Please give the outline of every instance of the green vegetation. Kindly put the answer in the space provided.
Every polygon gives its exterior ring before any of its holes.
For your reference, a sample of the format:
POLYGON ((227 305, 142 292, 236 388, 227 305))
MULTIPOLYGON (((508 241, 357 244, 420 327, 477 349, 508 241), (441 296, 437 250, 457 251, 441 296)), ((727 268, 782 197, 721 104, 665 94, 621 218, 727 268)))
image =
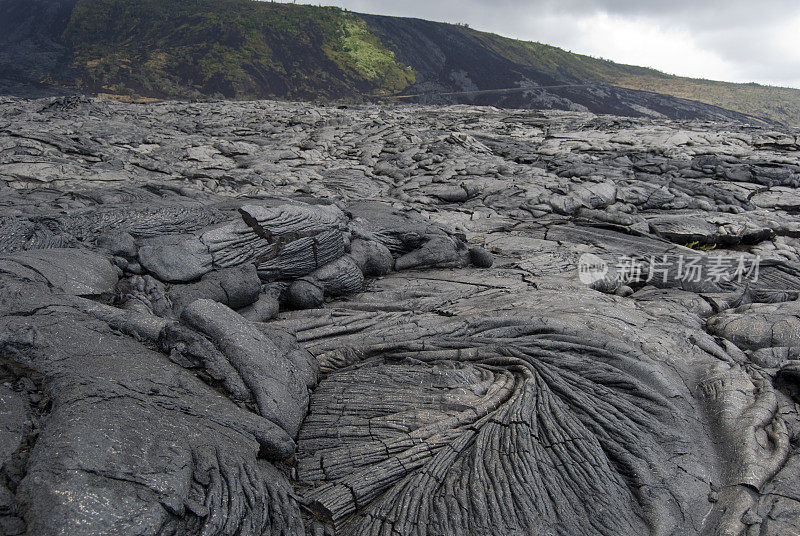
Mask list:
POLYGON ((244 0, 79 0, 63 37, 73 46, 75 54, 73 65, 80 74, 76 84, 80 89, 118 95, 156 97, 193 97, 218 94, 230 98, 285 96, 296 98, 342 98, 359 94, 384 95, 402 90, 414 81, 415 73, 409 67, 399 64, 360 18, 333 7, 318 7, 244 0))
POLYGON ((344 20, 341 35, 341 42, 342 50, 350 61, 344 64, 352 63, 356 71, 366 79, 377 82, 389 92, 396 93, 415 82, 415 73, 410 67, 402 66, 397 63, 393 52, 385 48, 378 38, 371 33, 366 23, 361 19, 353 15, 347 15, 344 20))
POLYGON ((711 244, 702 244, 698 241, 693 241, 686 244, 686 247, 694 250, 703 251, 711 251, 717 248, 717 243, 711 244))
POLYGON ((630 89, 649 91, 706 103, 760 118, 764 118, 800 127, 800 89, 765 86, 757 84, 741 84, 688 78, 665 74, 654 69, 620 64, 607 60, 574 53, 548 45, 511 39, 496 35, 469 29, 462 29, 481 42, 484 46, 513 61, 551 73, 569 76, 581 81, 606 83, 630 89))

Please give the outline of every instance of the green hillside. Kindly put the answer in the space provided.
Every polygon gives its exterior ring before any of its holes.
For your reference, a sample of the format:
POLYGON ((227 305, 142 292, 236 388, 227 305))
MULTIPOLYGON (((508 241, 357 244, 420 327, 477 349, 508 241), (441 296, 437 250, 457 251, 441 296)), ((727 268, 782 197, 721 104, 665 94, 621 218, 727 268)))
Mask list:
POLYGON ((292 98, 325 97, 333 98, 350 95, 354 89, 369 96, 398 92, 414 82, 414 71, 395 61, 394 54, 383 46, 359 17, 338 9, 242 0, 78 0, 63 37, 74 49, 73 67, 79 72, 78 87, 88 91, 163 97, 186 97, 217 94, 231 98, 280 96, 292 98))

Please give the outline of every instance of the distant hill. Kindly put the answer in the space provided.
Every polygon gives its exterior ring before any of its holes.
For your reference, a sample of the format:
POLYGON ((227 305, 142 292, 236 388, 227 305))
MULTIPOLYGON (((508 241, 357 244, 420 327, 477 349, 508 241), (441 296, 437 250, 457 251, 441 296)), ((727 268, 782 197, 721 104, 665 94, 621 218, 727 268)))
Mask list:
POLYGON ((406 102, 485 104, 503 107, 569 109, 634 116, 645 115, 682 118, 765 120, 800 126, 800 90, 690 79, 576 54, 544 44, 514 40, 456 25, 413 19, 358 14, 334 8, 242 0, 0 0, 0 92, 37 95, 56 90, 85 92, 123 98, 273 98, 338 100, 393 99, 406 102))
POLYGON ((550 45, 511 39, 493 34, 466 29, 490 49, 517 62, 551 73, 561 73, 579 80, 602 82, 625 88, 659 93, 701 102, 794 126, 800 126, 800 90, 794 88, 767 86, 754 83, 743 84, 690 78, 666 74, 655 69, 621 64, 611 61, 574 53, 550 45))

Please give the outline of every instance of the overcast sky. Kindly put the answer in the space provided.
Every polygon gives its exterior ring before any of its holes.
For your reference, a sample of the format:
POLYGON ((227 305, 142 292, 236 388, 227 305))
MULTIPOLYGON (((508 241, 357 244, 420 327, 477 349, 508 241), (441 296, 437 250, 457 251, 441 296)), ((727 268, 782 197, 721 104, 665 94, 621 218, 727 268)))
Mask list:
POLYGON ((490 0, 324 0, 315 4, 340 6, 358 12, 415 17, 448 22, 465 22, 474 28, 525 40, 539 41, 573 51, 631 64, 652 67, 673 74, 739 82, 755 82, 800 88, 800 0, 490 0))

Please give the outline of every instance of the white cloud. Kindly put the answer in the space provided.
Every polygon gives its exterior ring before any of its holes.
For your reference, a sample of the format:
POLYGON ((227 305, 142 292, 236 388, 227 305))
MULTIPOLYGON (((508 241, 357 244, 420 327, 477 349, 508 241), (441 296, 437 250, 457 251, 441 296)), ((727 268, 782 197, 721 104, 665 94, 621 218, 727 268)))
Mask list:
POLYGON ((735 67, 715 53, 700 48, 688 31, 661 27, 642 20, 631 19, 600 13, 591 17, 578 19, 575 24, 578 37, 574 50, 589 50, 592 55, 599 56, 619 62, 646 67, 653 67, 671 74, 678 74, 695 77, 725 79, 735 76, 735 67))

